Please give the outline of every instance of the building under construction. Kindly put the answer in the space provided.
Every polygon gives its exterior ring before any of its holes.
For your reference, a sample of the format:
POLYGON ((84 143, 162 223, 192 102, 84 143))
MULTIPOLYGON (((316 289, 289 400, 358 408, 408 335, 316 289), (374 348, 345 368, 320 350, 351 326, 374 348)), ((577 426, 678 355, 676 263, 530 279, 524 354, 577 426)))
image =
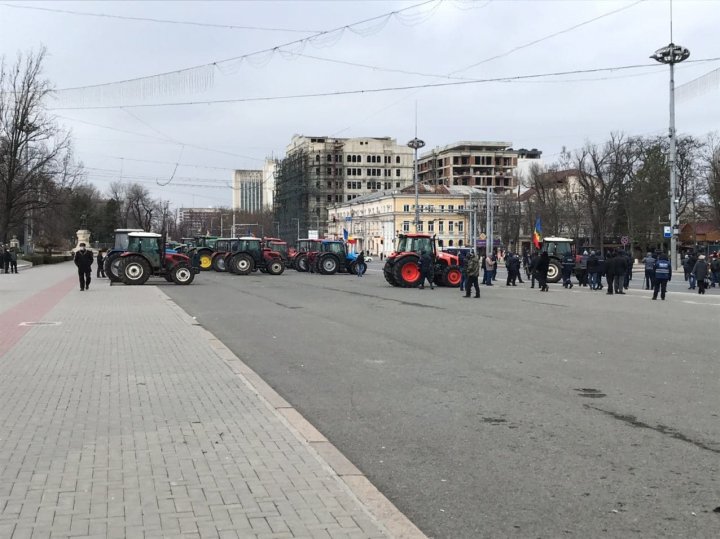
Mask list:
POLYGON ((406 146, 398 145, 395 139, 388 137, 342 138, 322 137, 310 137, 295 135, 286 150, 286 157, 278 161, 275 179, 274 209, 281 236, 291 241, 300 237, 307 237, 310 231, 317 231, 319 237, 324 237, 328 229, 328 207, 370 193, 382 190, 401 189, 413 183, 413 150, 406 146))

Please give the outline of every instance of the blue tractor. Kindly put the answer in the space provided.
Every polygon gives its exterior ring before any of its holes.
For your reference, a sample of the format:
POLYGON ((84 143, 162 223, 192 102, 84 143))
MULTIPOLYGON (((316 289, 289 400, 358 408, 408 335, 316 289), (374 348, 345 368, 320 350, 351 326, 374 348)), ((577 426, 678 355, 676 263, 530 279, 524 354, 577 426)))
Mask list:
MULTIPOLYGON (((343 273, 345 272, 355 274, 357 273, 357 260, 358 254, 353 252, 348 252, 346 244, 342 241, 334 240, 322 240, 319 246, 321 250, 309 253, 308 258, 308 262, 313 270, 324 275, 331 275, 337 272, 343 273)), ((363 275, 367 269, 367 265, 363 264, 362 271, 363 275)))

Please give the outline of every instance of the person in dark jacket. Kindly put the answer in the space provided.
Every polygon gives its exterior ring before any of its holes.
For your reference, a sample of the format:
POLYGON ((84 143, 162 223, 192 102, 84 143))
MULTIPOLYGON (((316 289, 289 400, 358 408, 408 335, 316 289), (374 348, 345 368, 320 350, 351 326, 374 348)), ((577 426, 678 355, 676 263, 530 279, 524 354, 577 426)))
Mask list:
POLYGON ((571 279, 572 277, 572 273, 575 267, 575 259, 571 252, 566 252, 561 261, 562 265, 562 271, 563 287, 568 288, 572 288, 573 284, 571 279))
POLYGON ((531 257, 529 266, 531 283, 531 288, 535 288, 535 282, 538 278, 537 269, 538 264, 540 260, 540 257, 538 253, 534 253, 531 257))
POLYGON ((475 289, 475 298, 480 298, 480 293, 478 280, 480 269, 480 263, 477 257, 475 257, 472 251, 467 256, 465 261, 466 265, 466 270, 467 280, 466 284, 465 297, 470 297, 473 285, 475 289))
POLYGON ((654 268, 656 260, 651 252, 647 252, 646 256, 643 260, 644 267, 645 271, 645 290, 649 290, 654 287, 654 268))
POLYGON ((632 278, 632 273, 634 264, 634 260, 632 256, 629 252, 625 251, 624 256, 626 264, 626 269, 624 277, 623 287, 626 291, 629 287, 629 283, 632 278))
POLYGON ((10 253, 7 247, 3 247, 2 256, 2 268, 4 269, 4 273, 7 274, 9 273, 10 263, 11 258, 10 253))
POLYGON ((710 264, 710 268, 712 276, 712 280, 711 287, 715 287, 716 285, 720 284, 720 259, 717 253, 712 257, 713 258, 710 264))
POLYGON ((106 277, 104 269, 104 259, 103 250, 99 250, 96 259, 97 266, 96 273, 96 278, 106 277))
POLYGON ((660 253, 657 258, 654 268, 654 277, 653 300, 657 300, 658 292, 661 292, 661 299, 665 300, 667 284, 672 279, 672 270, 671 265, 666 254, 660 253))
POLYGON ((705 259, 705 255, 700 255, 692 271, 692 273, 695 277, 698 289, 698 294, 705 294, 706 286, 706 280, 708 276, 708 266, 705 259))
POLYGON ((540 287, 540 291, 549 291, 547 284, 547 277, 549 269, 550 261, 549 256, 547 252, 542 252, 538 260, 536 267, 536 271, 537 275, 538 283, 540 287))
POLYGON ((697 259, 694 253, 689 253, 686 257, 684 265, 684 269, 687 275, 686 279, 689 283, 689 289, 696 289, 696 280, 693 274, 693 270, 697 261, 697 259))
POLYGON ((606 273, 606 261, 604 256, 601 253, 597 255, 598 260, 597 263, 597 285, 596 290, 601 290, 604 288, 602 284, 602 280, 606 273))
POLYGON ((507 279, 506 286, 516 286, 516 281, 518 278, 522 284, 520 272, 521 264, 520 258, 518 256, 511 253, 508 253, 506 257, 506 266, 508 273, 507 279))
POLYGON ((458 264, 461 270, 461 274, 460 291, 464 291, 467 279, 466 263, 467 257, 467 253, 462 249, 458 254, 458 264))
POLYGON ((356 271, 358 277, 362 277, 366 269, 366 264, 365 260, 364 251, 361 251, 358 255, 356 259, 356 271))
POLYGON ((10 272, 16 274, 18 273, 17 266, 17 253, 15 248, 12 248, 9 250, 10 254, 10 272))
POLYGON ((598 257, 595 251, 591 251, 591 254, 587 258, 587 272, 589 275, 590 286, 591 290, 596 290, 600 289, 599 282, 600 281, 598 268, 599 264, 598 257))
POLYGON ((93 255, 92 251, 87 250, 85 242, 79 244, 80 249, 75 253, 74 262, 78 269, 78 273, 81 291, 88 289, 91 281, 91 269, 93 261, 93 255))
POLYGON ((423 250, 418 263, 421 275, 421 280, 419 288, 424 290, 424 285, 426 278, 430 285, 430 289, 434 289, 433 276, 433 263, 432 258, 427 252, 423 250))
POLYGON ((628 269, 627 257, 624 251, 621 250, 615 254, 612 260, 612 269, 614 288, 615 294, 624 294, 623 288, 624 284, 624 280, 628 269))

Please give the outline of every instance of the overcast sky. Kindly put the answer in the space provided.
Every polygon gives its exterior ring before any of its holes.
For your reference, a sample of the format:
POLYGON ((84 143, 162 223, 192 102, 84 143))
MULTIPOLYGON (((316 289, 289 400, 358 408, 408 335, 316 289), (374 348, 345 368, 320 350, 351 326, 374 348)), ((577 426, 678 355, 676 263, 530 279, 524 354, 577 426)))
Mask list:
MULTIPOLYGON (((178 76, 150 79, 140 91, 137 84, 111 86, 102 98, 91 92, 60 92, 49 107, 118 106, 308 94, 456 82, 446 76, 484 79, 655 63, 647 57, 670 41, 670 1, 431 1, 397 15, 350 27, 357 22, 419 4, 415 2, 362 1, 312 2, 7 2, 23 9, 0 5, 0 54, 12 61, 18 51, 36 51, 44 44, 48 51, 45 73, 57 89, 99 84, 170 72, 268 49, 343 26, 351 28, 263 54, 178 76), (166 23, 35 10, 28 7, 202 23, 209 26, 166 23), (541 39, 597 17, 601 18, 556 36, 541 39)), ((324 136, 391 136, 404 144, 414 136, 416 105, 419 137, 431 148, 462 140, 497 140, 511 142, 514 148, 540 148, 546 162, 552 162, 563 148, 578 148, 586 141, 602 142, 613 131, 650 135, 668 132, 668 67, 660 66, 631 70, 372 93, 278 100, 129 108, 52 110, 62 125, 72 131, 78 160, 85 164, 88 180, 104 192, 112 180, 138 181, 158 197, 178 206, 230 206, 232 169, 260 168, 265 157, 281 157, 293 134, 324 136)), ((673 2, 673 41, 690 49, 692 60, 720 57, 720 0, 673 2)), ((708 92, 677 104, 677 124, 680 133, 701 135, 720 129, 720 92, 716 85, 708 92)), ((675 73, 678 86, 720 67, 720 61, 681 64, 675 73)))

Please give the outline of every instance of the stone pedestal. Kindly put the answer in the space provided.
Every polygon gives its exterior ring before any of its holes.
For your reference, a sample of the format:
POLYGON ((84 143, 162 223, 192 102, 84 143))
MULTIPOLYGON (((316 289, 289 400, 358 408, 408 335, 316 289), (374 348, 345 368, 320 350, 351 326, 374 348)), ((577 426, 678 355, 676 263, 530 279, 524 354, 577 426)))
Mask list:
POLYGON ((16 235, 13 235, 12 239, 10 241, 10 248, 15 250, 18 251, 20 247, 20 243, 16 235))
POLYGON ((77 242, 76 247, 72 250, 76 251, 79 250, 79 243, 85 243, 87 249, 91 249, 90 242, 91 233, 89 230, 81 229, 76 232, 77 242))

